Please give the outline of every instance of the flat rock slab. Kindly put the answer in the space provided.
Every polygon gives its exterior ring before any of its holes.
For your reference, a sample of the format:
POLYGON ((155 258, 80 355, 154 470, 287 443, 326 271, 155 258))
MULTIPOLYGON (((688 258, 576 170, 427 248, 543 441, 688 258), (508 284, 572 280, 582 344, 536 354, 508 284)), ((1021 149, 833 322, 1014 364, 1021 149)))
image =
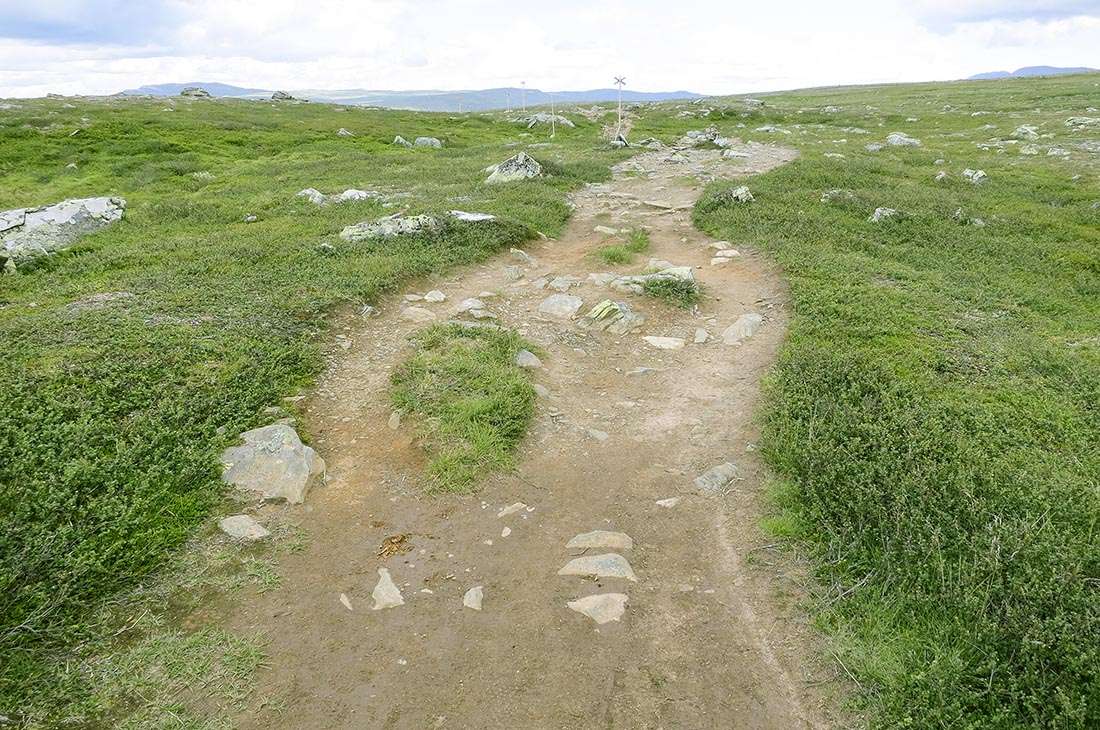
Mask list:
POLYGON ((372 593, 374 604, 371 610, 378 610, 400 606, 404 604, 404 600, 400 591, 393 581, 388 569, 384 568, 379 568, 378 573, 380 577, 378 582, 372 593))
POLYGON ((752 337, 759 329, 763 322, 763 316, 758 313, 747 313, 742 315, 731 325, 723 331, 722 337, 725 344, 730 345, 738 344, 747 339, 752 337))
POLYGON ((682 338, 654 336, 646 336, 642 338, 646 343, 655 348, 665 350, 677 350, 681 349, 685 346, 685 342, 682 338))
POLYGON ((694 480, 695 487, 702 493, 710 495, 719 493, 730 483, 739 476, 739 468, 731 462, 724 462, 709 469, 694 480))
POLYGON ((517 502, 501 509, 497 514, 497 518, 503 518, 518 513, 522 512, 528 509, 528 507, 525 503, 517 502))
POLYGON ((570 549, 599 549, 617 551, 624 551, 632 549, 633 541, 630 536, 622 532, 597 530, 580 534, 573 537, 565 546, 570 549))
POLYGON ((242 514, 226 517, 219 521, 219 527, 226 534, 233 538, 250 541, 260 540, 269 536, 270 532, 261 525, 251 516, 242 514))
POLYGON ((536 355, 525 349, 518 351, 515 357, 515 364, 521 368, 528 369, 537 369, 542 366, 542 362, 536 355))
POLYGON ((436 317, 432 311, 422 307, 411 306, 404 308, 401 312, 402 318, 408 321, 422 323, 434 321, 436 317))
POLYGON ((567 607, 590 618, 601 625, 614 621, 619 621, 624 613, 628 599, 627 594, 615 593, 607 593, 594 595, 567 602, 567 607))
POLYGON ((618 578, 637 582, 637 578, 628 562, 623 556, 616 553, 607 553, 602 555, 578 557, 572 560, 557 572, 559 576, 581 576, 601 578, 618 578))
POLYGON ((226 449, 220 457, 224 467, 221 479, 240 488, 257 493, 267 500, 283 500, 292 504, 301 504, 309 490, 324 479, 325 463, 312 448, 303 444, 293 427, 283 424, 274 424, 242 433, 243 445, 226 449))
POLYGON ((478 611, 482 610, 483 597, 484 597, 483 587, 479 585, 471 588, 464 594, 463 601, 463 606, 478 611))
POLYGON ((681 497, 670 497, 672 498, 667 498, 656 501, 656 505, 660 506, 664 508, 673 508, 678 505, 681 500, 681 497))
POLYGON ((566 294, 555 294, 548 297, 540 303, 538 310, 540 314, 561 319, 569 319, 573 317, 583 304, 583 300, 579 297, 566 294))

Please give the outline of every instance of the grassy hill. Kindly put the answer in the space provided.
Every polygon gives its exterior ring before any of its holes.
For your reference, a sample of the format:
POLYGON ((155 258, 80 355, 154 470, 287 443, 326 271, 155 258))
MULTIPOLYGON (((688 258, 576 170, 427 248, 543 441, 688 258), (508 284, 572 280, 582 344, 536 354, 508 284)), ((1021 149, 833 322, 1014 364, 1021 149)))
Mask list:
MULTIPOLYGON (((726 136, 798 147, 800 160, 748 182, 757 200, 748 206, 721 205, 716 182, 694 211, 698 226, 731 242, 764 247, 783 267, 795 302, 792 329, 769 391, 764 449, 777 475, 773 531, 810 550, 818 570, 813 608, 869 722, 878 727, 1084 727, 1100 723, 1100 551, 1096 535, 1100 499, 1100 152, 1100 129, 1067 127, 1069 117, 1092 116, 1100 77, 1083 77, 851 88, 769 95, 763 108, 732 100, 648 108, 632 133, 672 141, 689 129, 715 124, 726 136), (921 139, 921 147, 864 148, 897 130, 921 139), (901 213, 876 225, 866 220, 878 206, 901 213), (961 175, 965 168, 983 169, 989 180, 977 186, 961 175), (1035 125, 1037 140, 1012 140, 1016 127, 1035 125)), ((147 726, 144 700, 115 690, 127 672, 103 669, 135 646, 111 643, 116 626, 95 618, 106 604, 120 617, 141 613, 132 593, 146 576, 179 567, 180 550, 223 497, 216 456, 238 432, 264 423, 266 410, 311 382, 321 366, 325 329, 335 309, 374 301, 413 277, 484 257, 536 234, 555 234, 568 218, 567 190, 608 176, 608 166, 631 152, 610 150, 598 140, 599 124, 584 122, 533 153, 552 174, 523 187, 485 187, 483 168, 546 136, 485 115, 454 116, 220 100, 133 100, 47 100, 0 111, 0 210, 93 195, 120 195, 129 201, 125 220, 38 267, 0 280, 0 515, 0 712, 48 725, 132 714, 147 726), (383 246, 345 244, 335 236, 343 226, 402 208, 414 212, 459 209, 497 213, 501 222, 383 246), (397 208, 367 202, 317 208, 294 194, 307 186, 334 193, 350 187, 386 192, 397 208), (393 135, 441 137, 443 150, 394 148, 393 135), (105 291, 135 295, 100 309, 72 305, 105 291)), ((199 632, 173 633, 188 651, 217 640, 232 671, 259 661, 252 649, 199 632)), ((161 662, 182 644, 138 645, 161 662)))

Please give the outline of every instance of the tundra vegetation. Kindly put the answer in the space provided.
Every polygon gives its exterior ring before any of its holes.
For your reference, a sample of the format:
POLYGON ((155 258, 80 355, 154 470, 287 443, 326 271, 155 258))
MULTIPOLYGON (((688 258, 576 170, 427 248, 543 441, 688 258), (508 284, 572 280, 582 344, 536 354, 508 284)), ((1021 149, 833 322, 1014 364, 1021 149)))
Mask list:
MULTIPOLYGON (((801 158, 751 181, 753 202, 738 204, 723 193, 746 181, 713 181, 693 213, 698 227, 741 248, 757 247, 778 261, 790 285, 794 318, 765 404, 763 450, 776 475, 770 530, 810 554, 816 574, 810 604, 862 718, 877 727, 1079 727, 1100 725, 1100 408, 1100 128, 1065 123, 1098 103, 1097 75, 1058 78, 832 89, 767 95, 762 106, 732 99, 650 105, 636 112, 632 136, 674 142, 689 130, 715 125, 723 137, 796 147, 801 158), (898 131, 922 143, 867 149, 898 131), (1035 139, 1013 138, 1021 124, 1035 127, 1035 139), (899 212, 872 224, 879 207, 899 212)), ((217 100, 43 99, 0 110, 0 210, 110 194, 129 201, 124 220, 0 283, 0 653, 0 713, 31 725, 216 726, 225 707, 279 699, 248 697, 246 676, 262 662, 262 640, 178 622, 199 602, 274 585, 273 546, 234 546, 211 535, 210 516, 225 498, 217 456, 241 431, 265 424, 284 397, 308 388, 324 361, 327 324, 337 309, 375 303, 410 279, 488 256, 540 233, 554 236, 568 219, 567 190, 607 178, 611 164, 632 154, 600 141, 600 124, 572 115, 576 129, 559 128, 551 146, 530 149, 546 173, 521 185, 486 186, 484 169, 543 137, 498 115, 449 115, 217 100), (341 241, 343 226, 398 211, 438 213, 455 208, 498 216, 475 225, 455 221, 391 244, 341 241), (311 186, 329 195, 350 187, 378 191, 384 197, 320 206, 294 194, 311 186), (396 135, 439 137, 444 147, 407 149, 390 143, 396 135), (94 294, 133 294, 81 307, 94 294), (200 689, 216 676, 222 695, 200 689)), ((433 328, 422 335, 419 354, 395 378, 395 403, 445 425, 470 412, 442 397, 431 378, 457 371, 476 397, 483 378, 507 378, 507 393, 478 403, 504 415, 485 450, 447 454, 436 477, 467 489, 486 466, 503 466, 531 416, 531 386, 502 354, 522 344, 511 337, 433 328)))

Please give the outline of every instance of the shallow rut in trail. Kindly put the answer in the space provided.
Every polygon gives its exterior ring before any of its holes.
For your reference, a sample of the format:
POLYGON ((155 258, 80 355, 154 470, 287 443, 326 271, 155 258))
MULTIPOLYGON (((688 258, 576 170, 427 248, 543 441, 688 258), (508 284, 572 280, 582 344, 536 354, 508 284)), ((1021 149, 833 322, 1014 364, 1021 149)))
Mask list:
POLYGON ((787 323, 787 294, 775 266, 739 240, 731 242, 742 254, 712 266, 712 241, 691 227, 690 209, 706 179, 760 173, 795 157, 791 149, 745 144, 743 158, 723 159, 717 151, 649 151, 619 166, 613 181, 575 193, 576 214, 561 238, 532 245, 529 263, 507 253, 419 287, 446 292, 445 303, 416 303, 446 321, 464 298, 481 296, 499 324, 516 329, 545 350, 534 380, 546 389, 513 473, 491 476, 474 495, 425 495, 421 489, 426 461, 410 419, 392 430, 388 383, 392 369, 412 352, 407 337, 425 324, 407 320, 401 299, 386 302, 379 317, 342 321, 341 345, 305 409, 307 425, 330 470, 327 484, 313 492, 304 508, 265 507, 299 523, 310 538, 306 550, 281 559, 282 586, 241 607, 231 619, 235 629, 265 633, 271 659, 257 679, 261 708, 236 719, 242 727, 379 728, 783 728, 827 726, 827 714, 813 682, 809 632, 795 606, 800 594, 784 559, 760 562, 767 539, 758 528, 765 471, 754 449, 761 380, 774 360, 787 323), (650 257, 692 267, 705 292, 696 314, 641 295, 618 293, 587 277, 594 272, 640 273, 650 257), (647 318, 640 332, 619 336, 540 315, 537 307, 554 290, 540 286, 542 277, 574 276, 580 281, 566 293, 583 298, 582 314, 603 299, 624 301, 647 318), (581 552, 565 548, 572 536, 595 530, 623 531, 633 538, 633 548, 620 550, 638 581, 559 576, 558 570, 581 552), (630 266, 608 267, 590 254, 605 241, 595 226, 649 228, 652 246, 630 266), (566 606, 569 601, 604 592, 629 596, 621 620, 600 624, 566 606), (701 495, 692 480, 726 460, 737 465, 740 476, 716 495, 701 495), (379 568, 387 568, 404 596, 404 606, 372 611, 379 568), (764 315, 761 327, 741 344, 724 344, 721 333, 746 312, 764 315), (381 557, 378 548, 388 536, 407 534, 407 552, 381 557), (657 350, 642 335, 683 338, 682 350, 657 350), (485 593, 481 612, 463 607, 463 594, 479 584, 485 593), (499 510, 518 501, 528 507, 500 518, 499 510), (709 341, 695 344, 697 328, 709 331, 709 341), (671 508, 656 502, 680 497, 671 508))

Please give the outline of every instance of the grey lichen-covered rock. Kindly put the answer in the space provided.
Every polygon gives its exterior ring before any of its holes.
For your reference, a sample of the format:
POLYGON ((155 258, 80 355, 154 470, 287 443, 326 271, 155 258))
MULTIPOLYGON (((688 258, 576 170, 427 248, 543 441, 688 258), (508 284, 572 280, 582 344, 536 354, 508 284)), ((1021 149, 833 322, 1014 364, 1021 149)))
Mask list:
POLYGON ((606 593, 593 595, 567 602, 567 607, 590 618, 600 625, 615 621, 619 621, 624 613, 629 599, 626 594, 618 593, 606 593))
POLYGON ((598 549, 620 552, 629 550, 633 548, 633 540, 627 533, 612 531, 597 530, 580 534, 569 540, 566 545, 567 549, 577 549, 581 550, 598 549))
POLYGON ((443 144, 439 139, 432 137, 423 136, 415 138, 413 145, 417 147, 442 148, 443 144))
POLYGON ((1037 127, 1030 125, 1019 125, 1014 131, 1012 135, 1015 138, 1020 140, 1035 141, 1039 139, 1039 135, 1037 127))
POLYGON ((645 284, 650 281, 659 280, 679 280, 687 282, 695 282, 694 273, 690 266, 671 266, 648 274, 636 275, 613 276, 608 280, 607 285, 616 290, 626 292, 639 294, 643 292, 645 284))
POLYGON ((680 350, 685 346, 685 342, 682 338, 658 336, 646 336, 642 339, 648 344, 656 349, 669 350, 680 350))
POLYGON ((271 99, 274 101, 294 101, 297 99, 287 92, 279 90, 277 90, 272 94, 271 99))
POLYGON ((242 489, 256 493, 269 500, 283 500, 292 504, 301 504, 310 489, 323 481, 325 474, 325 463, 312 448, 303 444, 293 427, 283 424, 275 424, 242 433, 243 445, 227 448, 220 457, 224 467, 222 475, 223 480, 242 489))
POLYGON ((694 480, 695 487, 704 495, 711 495, 719 493, 735 479, 739 477, 739 471, 736 465, 730 462, 724 462, 709 469, 694 480))
POLYGON ((887 219, 892 218, 898 215, 898 210, 886 207, 878 207, 869 218, 869 222, 877 223, 887 219))
POLYGON ((1100 117, 1075 116, 1065 119, 1065 126, 1075 130, 1080 130, 1094 128, 1100 128, 1100 117))
POLYGON ((261 540, 269 536, 270 532, 249 515, 240 514, 224 518, 219 521, 219 527, 224 533, 236 539, 251 541, 261 540))
POLYGON ((555 294, 548 297, 540 303, 538 309, 539 313, 551 317, 561 319, 569 319, 573 317, 583 304, 583 300, 579 297, 566 294, 555 294))
POLYGON ((409 148, 413 147, 413 144, 400 135, 396 135, 394 139, 392 144, 404 147, 409 148))
POLYGON ((337 136, 346 137, 355 137, 354 133, 345 128, 340 128, 336 131, 337 136))
POLYGON ((869 152, 876 152, 881 151, 884 147, 884 145, 880 143, 870 143, 865 145, 865 149, 869 152))
POLYGON ((117 196, 66 200, 53 205, 27 209, 17 209, 0 212, 0 266, 7 272, 13 272, 21 263, 65 249, 82 236, 113 224, 122 218, 127 201, 117 196))
POLYGON ((542 176, 542 166, 525 152, 521 152, 497 165, 486 180, 487 183, 494 184, 519 181, 542 176))
POLYGON ((440 223, 435 217, 425 214, 407 217, 400 213, 371 221, 366 221, 346 227, 341 231, 340 236, 343 240, 350 242, 357 242, 370 239, 433 232, 439 229, 440 223))
POLYGON ((728 345, 738 344, 747 339, 753 336, 763 323, 763 316, 758 313, 751 312, 740 315, 736 321, 724 330, 722 335, 724 343, 728 345))
POLYGON ((180 96, 196 98, 211 98, 211 93, 200 87, 188 87, 180 90, 180 96))
POLYGON ((728 189, 717 194, 714 199, 717 204, 722 205, 734 203, 745 203, 752 202, 754 198, 747 186, 739 186, 735 188, 728 189))
POLYGON ((308 198, 313 204, 321 206, 355 201, 376 200, 384 200, 385 196, 378 192, 353 189, 349 189, 337 194, 326 195, 313 188, 308 188, 298 192, 295 196, 308 198))
POLYGON ((988 180, 988 176, 984 171, 967 168, 963 170, 962 175, 966 178, 973 184, 978 185, 983 183, 988 180))
POLYGON ((517 121, 523 123, 530 129, 539 124, 552 124, 561 125, 570 128, 574 128, 575 124, 570 120, 564 116, 543 112, 539 112, 516 120, 517 121))
POLYGON ((452 210, 447 213, 457 220, 464 222, 482 222, 496 220, 495 216, 491 214, 476 212, 469 212, 458 210, 452 210))
POLYGON ((541 368, 542 364, 541 360, 536 355, 525 349, 518 351, 515 357, 515 363, 518 367, 526 369, 536 369, 541 368))
POLYGON ((583 328, 609 332, 620 335, 626 334, 640 327, 645 321, 644 315, 633 312, 627 303, 605 299, 593 307, 579 322, 579 326, 583 328))
POLYGON ((607 553, 602 555, 578 557, 572 560, 558 571, 558 576, 577 576, 601 578, 618 578, 637 582, 637 578, 628 562, 622 555, 615 553, 607 553))
POLYGON ((921 141, 906 134, 901 132, 896 132, 889 134, 886 140, 886 144, 893 146, 902 146, 917 147, 922 145, 921 141))

